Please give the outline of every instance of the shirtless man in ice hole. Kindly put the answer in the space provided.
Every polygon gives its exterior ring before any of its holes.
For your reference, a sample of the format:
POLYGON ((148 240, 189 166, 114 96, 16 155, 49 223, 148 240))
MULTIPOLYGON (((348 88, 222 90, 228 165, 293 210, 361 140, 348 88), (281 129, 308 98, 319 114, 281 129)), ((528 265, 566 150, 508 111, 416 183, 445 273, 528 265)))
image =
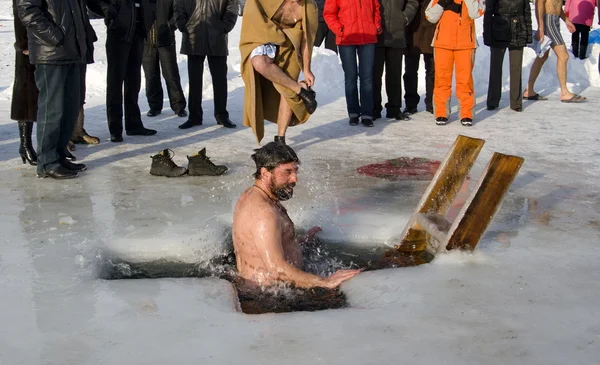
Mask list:
POLYGON ((302 271, 302 249, 301 245, 311 241, 314 235, 322 229, 313 227, 304 238, 296 237, 294 225, 280 201, 291 199, 297 180, 298 166, 300 162, 294 151, 288 146, 272 141, 256 151, 252 158, 256 164, 255 181, 254 185, 244 191, 234 209, 233 226, 233 242, 236 258, 236 264, 239 275, 249 286, 268 286, 283 282, 292 284, 300 288, 322 287, 329 288, 336 288, 343 282, 358 274, 362 270, 340 270, 325 278, 302 271))

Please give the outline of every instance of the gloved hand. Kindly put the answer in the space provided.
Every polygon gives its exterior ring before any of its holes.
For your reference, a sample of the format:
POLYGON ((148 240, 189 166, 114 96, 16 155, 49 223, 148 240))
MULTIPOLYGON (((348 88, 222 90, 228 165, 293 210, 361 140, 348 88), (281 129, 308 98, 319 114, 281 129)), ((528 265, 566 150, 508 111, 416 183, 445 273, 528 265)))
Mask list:
POLYGON ((444 10, 447 10, 452 11, 458 14, 460 14, 462 7, 462 5, 454 2, 453 2, 444 8, 444 10))
POLYGON ((453 3, 453 0, 439 0, 438 3, 441 7, 445 9, 449 4, 453 3))

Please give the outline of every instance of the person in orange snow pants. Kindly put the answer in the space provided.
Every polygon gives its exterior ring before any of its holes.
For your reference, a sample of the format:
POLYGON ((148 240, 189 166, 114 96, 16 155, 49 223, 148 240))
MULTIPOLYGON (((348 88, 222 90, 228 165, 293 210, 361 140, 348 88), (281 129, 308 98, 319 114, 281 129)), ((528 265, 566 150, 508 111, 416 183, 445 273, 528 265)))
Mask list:
POLYGON ((433 99, 436 124, 445 125, 451 112, 450 103, 453 70, 456 69, 456 95, 459 101, 459 116, 462 124, 466 126, 472 125, 475 102, 474 86, 472 72, 474 64, 475 52, 477 45, 474 20, 484 14, 484 5, 478 0, 432 0, 426 10, 426 17, 429 22, 437 24, 432 46, 434 47, 435 75, 433 99))

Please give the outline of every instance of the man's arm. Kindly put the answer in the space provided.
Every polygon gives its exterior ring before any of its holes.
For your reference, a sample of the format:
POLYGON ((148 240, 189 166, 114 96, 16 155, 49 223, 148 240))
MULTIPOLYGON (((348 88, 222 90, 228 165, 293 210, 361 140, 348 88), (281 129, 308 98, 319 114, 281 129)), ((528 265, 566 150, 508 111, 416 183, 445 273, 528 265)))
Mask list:
POLYGON ((174 15, 176 27, 183 33, 187 33, 186 25, 188 21, 188 16, 186 12, 185 7, 184 0, 174 0, 174 15))
POLYGON ((222 18, 222 23, 223 21, 225 33, 228 33, 232 31, 236 23, 238 16, 238 11, 239 5, 238 0, 228 0, 226 9, 225 13, 222 18))
POLYGON ((37 37, 47 43, 56 46, 60 46, 64 40, 64 35, 61 29, 55 24, 53 20, 47 17, 48 12, 42 8, 42 0, 17 0, 18 14, 24 26, 32 32, 37 37))
POLYGON ((405 25, 408 26, 413 20, 416 15, 419 8, 419 4, 418 0, 407 0, 406 3, 405 8, 403 12, 406 22, 405 25))
POLYGON ((542 40, 543 42, 544 30, 544 23, 545 5, 545 1, 547 0, 536 0, 535 5, 535 12, 536 18, 538 25, 538 37, 541 43, 542 40))

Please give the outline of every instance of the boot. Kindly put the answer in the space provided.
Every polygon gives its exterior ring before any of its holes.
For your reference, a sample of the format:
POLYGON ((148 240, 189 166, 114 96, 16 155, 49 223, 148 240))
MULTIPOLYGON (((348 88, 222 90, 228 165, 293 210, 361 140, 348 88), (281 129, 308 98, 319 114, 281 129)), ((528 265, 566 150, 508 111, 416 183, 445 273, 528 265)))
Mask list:
POLYGON ((188 174, 192 176, 200 176, 204 175, 211 176, 218 176, 223 174, 229 169, 223 165, 216 165, 210 161, 210 158, 206 156, 206 148, 203 148, 198 154, 191 156, 187 156, 189 161, 188 166, 188 174))
POLYGON ((152 160, 150 174, 157 176, 176 177, 184 175, 187 172, 185 168, 177 166, 172 159, 174 155, 173 150, 165 149, 153 156, 151 156, 152 160))
POLYGON ((316 94, 314 90, 311 90, 313 89, 309 87, 307 88, 301 88, 300 93, 299 91, 298 95, 303 102, 305 106, 307 111, 309 114, 313 114, 315 111, 317 107, 316 94))
POLYGON ((85 130, 83 126, 84 124, 84 112, 83 107, 80 110, 76 123, 73 134, 71 138, 71 142, 75 144, 99 144, 100 140, 98 137, 90 136, 85 130))
POLYGON ((274 136, 274 142, 279 143, 285 145, 286 145, 286 143, 285 136, 281 136, 277 135, 278 136, 274 136))
POLYGON ((33 122, 25 121, 18 121, 19 132, 20 140, 19 153, 23 162, 23 164, 28 163, 33 166, 37 165, 37 155, 32 145, 32 139, 31 141, 33 126, 33 122))

